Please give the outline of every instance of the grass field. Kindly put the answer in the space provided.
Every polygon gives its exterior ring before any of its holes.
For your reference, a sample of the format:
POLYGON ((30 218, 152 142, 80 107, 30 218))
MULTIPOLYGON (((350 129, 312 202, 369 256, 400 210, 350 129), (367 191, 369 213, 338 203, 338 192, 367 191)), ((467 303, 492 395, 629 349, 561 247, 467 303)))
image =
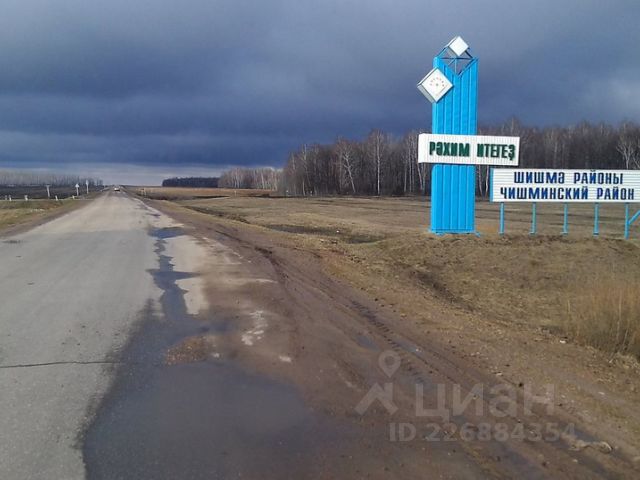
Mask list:
MULTIPOLYGON (((192 208, 201 208, 212 214, 227 216, 231 213, 251 223, 277 227, 278 222, 284 218, 287 224, 303 228, 313 226, 331 228, 342 225, 344 231, 355 231, 377 235, 392 236, 408 231, 425 233, 428 229, 430 203, 424 199, 412 197, 388 198, 339 197, 313 198, 266 198, 264 193, 250 195, 240 190, 235 196, 220 191, 217 199, 191 197, 187 199, 176 196, 170 199, 178 201, 185 200, 184 204, 192 208)), ((600 236, 616 238, 622 237, 624 230, 624 206, 612 204, 600 206, 599 223, 600 236)), ((563 205, 539 204, 537 208, 537 232, 543 235, 558 235, 562 234, 563 214, 563 205)), ((506 234, 524 235, 530 233, 532 216, 530 204, 515 204, 506 206, 505 213, 506 234)), ((592 205, 574 205, 569 209, 569 237, 584 237, 592 234, 594 213, 592 205)), ((499 227, 499 205, 481 201, 476 206, 477 229, 482 236, 497 235, 499 227)), ((640 237, 640 223, 633 232, 636 239, 640 237)))
POLYGON ((600 238, 593 238, 593 206, 573 205, 570 210, 570 235, 562 237, 562 205, 538 205, 538 236, 530 236, 531 205, 509 206, 506 211, 507 236, 498 236, 498 206, 483 201, 477 204, 477 226, 480 236, 434 236, 427 232, 429 205, 423 198, 269 198, 265 193, 222 191, 215 188, 216 198, 199 198, 196 192, 155 189, 156 198, 172 198, 177 205, 222 219, 236 221, 265 228, 325 257, 328 268, 391 305, 398 305, 407 315, 422 316, 436 303, 459 312, 483 317, 505 325, 539 328, 614 353, 640 355, 640 258, 638 226, 632 229, 632 241, 622 241, 624 210, 622 205, 603 205, 600 212, 600 238))
POLYGON ((15 201, 0 200, 0 233, 9 228, 24 224, 28 222, 46 218, 47 216, 72 207, 73 200, 63 200, 59 201, 51 200, 43 200, 15 201))
POLYGON ((126 188, 131 192, 144 197, 153 199, 170 200, 180 200, 203 199, 229 197, 268 197, 274 194, 268 190, 246 189, 203 188, 165 187, 149 187, 133 186, 126 188))

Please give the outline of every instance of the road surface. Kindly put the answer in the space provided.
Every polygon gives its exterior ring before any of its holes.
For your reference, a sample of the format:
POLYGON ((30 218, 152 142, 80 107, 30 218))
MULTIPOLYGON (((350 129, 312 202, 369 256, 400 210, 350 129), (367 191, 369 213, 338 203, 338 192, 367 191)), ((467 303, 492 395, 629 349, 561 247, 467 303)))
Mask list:
POLYGON ((161 295, 149 271, 157 267, 158 259, 154 249, 155 240, 147 231, 156 217, 140 203, 119 194, 108 194, 75 211, 23 234, 0 240, 0 413, 0 477, 4 479, 68 479, 83 478, 85 469, 79 444, 83 430, 110 383, 117 352, 125 343, 141 311, 161 295))
POLYGON ((293 387, 242 369, 234 360, 234 354, 206 352, 208 361, 189 345, 189 339, 211 338, 231 332, 228 322, 210 309, 198 271, 206 261, 217 263, 217 282, 235 284, 239 271, 220 277, 223 267, 239 268, 233 252, 212 241, 205 248, 172 219, 123 192, 107 192, 89 204, 23 234, 0 239, 0 413, 0 478, 9 480, 42 479, 157 479, 282 478, 292 474, 297 478, 318 478, 325 468, 318 458, 330 458, 328 451, 348 429, 333 429, 307 406, 293 387))

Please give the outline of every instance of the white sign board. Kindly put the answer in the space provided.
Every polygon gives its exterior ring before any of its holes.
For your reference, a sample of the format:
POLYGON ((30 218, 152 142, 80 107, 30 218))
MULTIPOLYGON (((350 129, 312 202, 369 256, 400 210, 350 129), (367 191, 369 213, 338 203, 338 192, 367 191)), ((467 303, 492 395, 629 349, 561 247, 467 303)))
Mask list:
POLYGON ((418 138, 418 162, 425 163, 456 164, 517 166, 519 159, 519 149, 520 137, 477 136, 471 135, 420 134, 418 138))
POLYGON ((494 202, 609 202, 640 202, 640 171, 632 170, 566 170, 544 169, 504 169, 494 168, 491 173, 490 200, 494 202))

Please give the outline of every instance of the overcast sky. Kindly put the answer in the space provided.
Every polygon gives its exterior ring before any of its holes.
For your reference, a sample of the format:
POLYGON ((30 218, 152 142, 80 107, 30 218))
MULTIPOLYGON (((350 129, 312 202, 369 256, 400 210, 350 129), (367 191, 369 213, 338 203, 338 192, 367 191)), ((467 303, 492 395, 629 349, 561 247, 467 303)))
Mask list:
POLYGON ((358 139, 376 127, 397 135, 429 125, 430 106, 414 86, 430 69, 432 58, 454 35, 462 35, 480 61, 480 123, 494 123, 517 115, 526 125, 570 124, 584 119, 595 122, 640 121, 640 0, 437 1, 425 0, 250 0, 3 0, 0 21, 0 168, 59 170, 98 175, 110 183, 155 183, 170 175, 214 175, 231 164, 282 166, 289 151, 304 142, 329 142, 339 135, 358 139))

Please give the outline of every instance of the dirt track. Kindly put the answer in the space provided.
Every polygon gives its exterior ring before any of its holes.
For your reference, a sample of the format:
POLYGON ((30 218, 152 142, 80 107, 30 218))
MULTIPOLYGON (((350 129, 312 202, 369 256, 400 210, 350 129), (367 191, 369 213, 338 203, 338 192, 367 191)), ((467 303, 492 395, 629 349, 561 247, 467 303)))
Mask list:
MULTIPOLYGON (((192 337, 169 353, 169 361, 185 362, 205 359, 214 341, 217 354, 237 360, 244 368, 291 382, 300 388, 306 400, 317 409, 356 427, 357 442, 347 442, 340 457, 326 460, 324 476, 357 477, 365 472, 375 478, 423 478, 425 470, 443 478, 509 478, 520 475, 530 478, 632 478, 637 475, 633 445, 607 431, 600 435, 563 404, 565 391, 540 399, 546 391, 544 384, 535 384, 527 378, 519 382, 503 379, 500 372, 488 372, 475 356, 460 352, 440 335, 430 335, 428 330, 415 328, 415 323, 326 273, 322 258, 261 229, 186 210, 168 203, 152 202, 155 207, 170 214, 216 252, 202 269, 210 307, 233 322, 236 328, 217 338, 192 337), (444 412, 456 412, 453 402, 456 385, 463 400, 472 389, 482 400, 446 419, 436 416, 416 417, 416 398, 424 399, 424 408, 435 408, 439 387, 444 390, 444 412), (392 415, 377 401, 361 415, 355 410, 372 386, 393 383, 392 404, 399 409, 392 415), (517 411, 503 416, 490 411, 492 386, 505 385, 503 393, 517 396, 517 411), (418 429, 412 442, 390 441, 390 423, 409 422, 418 429), (399 369, 385 373, 378 363, 382 354, 390 362, 400 359, 399 369), (539 396, 530 413, 524 412, 525 397, 539 396), (536 431, 539 427, 549 441, 539 440, 536 431), (416 385, 425 393, 416 397, 416 385), (497 432, 508 431, 507 439, 497 432)), ((523 346, 523 358, 532 353, 523 346)))

